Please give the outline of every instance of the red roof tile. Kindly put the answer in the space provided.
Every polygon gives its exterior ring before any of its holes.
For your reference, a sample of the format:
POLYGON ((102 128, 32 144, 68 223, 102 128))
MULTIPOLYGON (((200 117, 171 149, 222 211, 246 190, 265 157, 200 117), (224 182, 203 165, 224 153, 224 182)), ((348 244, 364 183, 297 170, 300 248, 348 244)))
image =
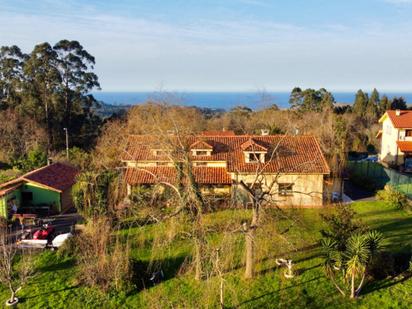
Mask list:
MULTIPOLYGON (((315 137, 311 136, 288 136, 282 135, 254 136, 237 135, 233 136, 209 136, 204 140, 209 144, 213 146, 213 152, 211 156, 200 156, 192 157, 193 160, 200 161, 227 161, 227 172, 251 173, 255 173, 260 164, 262 168, 262 172, 271 173, 314 174, 329 174, 330 170, 317 141, 315 137), (262 147, 267 149, 263 166, 262 163, 246 163, 241 145, 248 141, 251 138, 262 147)), ((156 156, 153 151, 151 146, 157 140, 154 136, 130 135, 127 148, 123 156, 123 160, 128 161, 155 161, 168 160, 167 156, 156 156)), ((196 137, 189 137, 188 144, 190 145, 199 139, 196 137)))
POLYGON ((19 180, 20 181, 8 182, 4 184, 0 185, 0 197, 1 197, 13 191, 21 186, 22 182, 19 180))
POLYGON ((190 146, 190 149, 211 149, 212 151, 213 147, 213 146, 204 141, 200 140, 195 142, 190 146))
POLYGON ((57 191, 63 191, 71 187, 75 183, 75 179, 78 173, 77 169, 71 166, 65 164, 59 163, 56 163, 49 165, 30 172, 20 177, 22 179, 30 182, 34 182, 48 187, 57 191))
POLYGON ((396 115, 396 111, 394 110, 390 110, 386 111, 387 114, 391 120, 395 128, 412 128, 412 111, 402 110, 400 111, 400 115, 398 116, 396 115))
POLYGON ((266 151, 269 149, 263 146, 258 144, 254 139, 251 138, 245 142, 240 146, 243 151, 266 151))
POLYGON ((412 152, 412 142, 410 141, 397 141, 397 144, 399 148, 402 152, 412 152))
MULTIPOLYGON (((131 185, 140 184, 151 184, 163 182, 168 182, 173 184, 177 182, 177 178, 176 169, 173 167, 147 167, 143 168, 127 168, 125 175, 126 182, 131 185)), ((211 167, 193 167, 193 173, 197 184, 231 184, 232 182, 230 175, 225 168, 211 167)))

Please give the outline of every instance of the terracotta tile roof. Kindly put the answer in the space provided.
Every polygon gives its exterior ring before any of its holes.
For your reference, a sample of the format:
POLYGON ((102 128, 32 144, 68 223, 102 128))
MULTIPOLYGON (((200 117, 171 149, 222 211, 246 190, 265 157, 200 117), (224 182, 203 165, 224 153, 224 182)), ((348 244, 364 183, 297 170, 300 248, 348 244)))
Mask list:
POLYGON ((204 141, 200 140, 195 142, 190 146, 190 149, 213 149, 213 146, 204 141))
POLYGON ((397 144, 399 148, 402 152, 412 152, 412 142, 410 141, 397 141, 397 144))
POLYGON ((15 182, 10 182, 0 185, 0 197, 1 197, 13 191, 18 188, 22 185, 22 181, 13 181, 15 182))
MULTIPOLYGON (((142 168, 126 168, 125 178, 126 182, 131 185, 140 184, 152 184, 162 182, 169 182, 174 184, 177 182, 176 169, 173 167, 146 167, 142 168)), ((232 182, 230 175, 225 168, 213 167, 193 167, 193 172, 196 182, 200 184, 231 184, 232 182)))
POLYGON ((240 146, 243 151, 266 151, 269 149, 265 147, 261 145, 260 145, 252 138, 250 138, 240 146))
POLYGON ((235 136, 235 135, 234 131, 229 130, 229 131, 224 130, 226 131, 205 131, 201 132, 201 135, 204 136, 235 136))
POLYGON ((395 128, 412 128, 412 111, 403 110, 401 111, 399 116, 396 115, 396 111, 394 110, 390 110, 386 111, 386 113, 389 117, 393 124, 395 128))
MULTIPOLYGON (((213 151, 211 156, 200 156, 192 157, 193 160, 200 161, 226 161, 228 172, 251 173, 255 173, 257 168, 261 167, 263 172, 270 173, 314 174, 329 174, 330 170, 317 141, 315 137, 299 135, 297 136, 273 135, 263 136, 236 135, 234 136, 211 136, 206 138, 200 137, 213 147, 213 151), (268 150, 265 156, 265 163, 246 163, 241 145, 251 139, 268 150)), ((165 156, 156 156, 152 150, 153 141, 156 143, 156 138, 152 136, 136 135, 129 136, 128 146, 122 157, 123 161, 159 161, 169 159, 165 156)), ((197 141, 199 137, 189 137, 188 144, 190 145, 197 141)))
POLYGON ((75 179, 78 173, 77 169, 71 166, 65 164, 59 163, 55 163, 48 166, 46 166, 30 172, 20 177, 20 179, 28 181, 37 183, 58 191, 63 191, 71 187, 75 183, 75 179))

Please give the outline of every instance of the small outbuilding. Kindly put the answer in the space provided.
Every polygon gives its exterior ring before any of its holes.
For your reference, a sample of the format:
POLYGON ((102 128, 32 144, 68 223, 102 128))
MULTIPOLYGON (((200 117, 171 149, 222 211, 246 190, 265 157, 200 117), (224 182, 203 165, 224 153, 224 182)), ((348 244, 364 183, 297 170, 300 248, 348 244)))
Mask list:
POLYGON ((16 179, 0 185, 0 217, 9 218, 15 213, 31 213, 58 214, 72 207, 73 205, 71 194, 71 190, 76 181, 76 177, 78 173, 77 169, 67 164, 59 163, 55 163, 32 171, 16 179))

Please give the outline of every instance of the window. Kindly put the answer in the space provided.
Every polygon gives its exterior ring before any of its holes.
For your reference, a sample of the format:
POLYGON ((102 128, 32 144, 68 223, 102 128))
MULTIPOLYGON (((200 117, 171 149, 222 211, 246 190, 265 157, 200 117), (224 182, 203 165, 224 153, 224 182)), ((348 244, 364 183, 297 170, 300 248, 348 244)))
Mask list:
POLYGON ((195 166, 203 166, 203 167, 207 166, 207 162, 197 162, 196 161, 195 166))
POLYGON ((31 192, 22 192, 22 200, 25 202, 31 202, 33 199, 33 193, 31 192))
POLYGON ((195 150, 195 155, 198 156, 206 156, 208 155, 208 151, 200 150, 196 151, 195 150))
POLYGON ((155 153, 157 156, 163 156, 167 155, 167 151, 163 150, 156 150, 155 153))
POLYGON ((249 162, 259 162, 259 154, 253 153, 249 153, 249 162))
POLYGON ((389 124, 387 124, 386 129, 386 133, 389 135, 391 135, 391 130, 392 126, 389 124))
POLYGON ((289 196, 293 195, 293 185, 295 184, 289 183, 279 183, 278 186, 278 191, 280 196, 289 196))
POLYGON ((405 136, 408 137, 412 137, 412 130, 406 130, 405 132, 405 136))
POLYGON ((167 166, 170 164, 167 162, 157 162, 156 165, 159 166, 167 166))

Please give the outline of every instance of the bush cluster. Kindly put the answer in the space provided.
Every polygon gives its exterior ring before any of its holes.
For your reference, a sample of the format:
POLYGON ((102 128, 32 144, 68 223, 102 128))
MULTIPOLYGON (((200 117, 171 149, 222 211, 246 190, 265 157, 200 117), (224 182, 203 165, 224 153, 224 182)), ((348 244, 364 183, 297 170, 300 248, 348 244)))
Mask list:
POLYGON ((403 193, 397 190, 392 186, 388 185, 387 184, 383 190, 379 190, 376 195, 377 199, 381 200, 385 202, 389 205, 395 207, 399 209, 404 209, 409 208, 409 202, 407 196, 403 193))

